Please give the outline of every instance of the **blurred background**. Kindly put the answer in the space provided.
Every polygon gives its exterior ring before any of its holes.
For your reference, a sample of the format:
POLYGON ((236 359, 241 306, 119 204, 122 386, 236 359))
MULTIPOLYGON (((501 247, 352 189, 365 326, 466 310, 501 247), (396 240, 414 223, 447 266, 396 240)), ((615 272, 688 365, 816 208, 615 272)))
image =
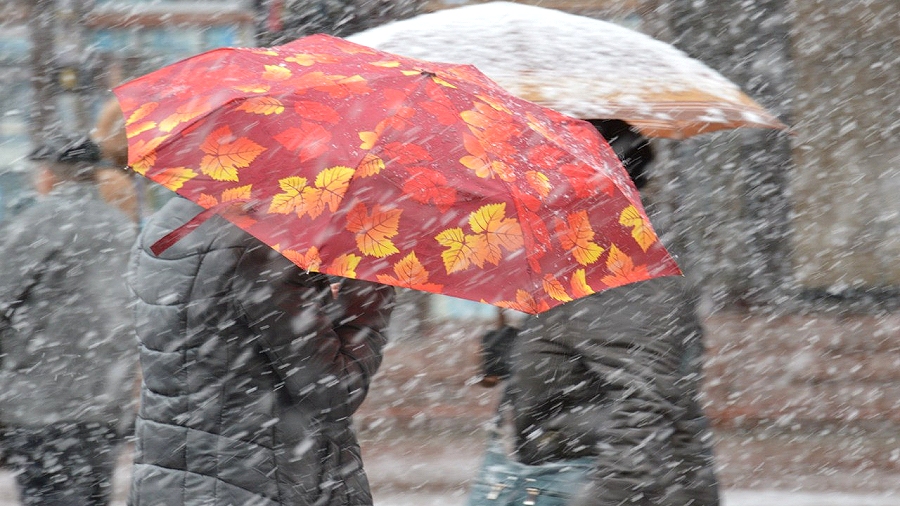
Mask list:
MULTIPOLYGON (((619 23, 670 43, 725 75, 791 127, 789 132, 747 129, 701 135, 687 140, 652 140, 657 155, 648 190, 661 210, 659 219, 690 224, 666 245, 679 252, 679 263, 703 290, 706 353, 705 406, 713 422, 719 470, 724 488, 857 491, 900 496, 900 169, 900 3, 895 0, 546 0, 527 3, 619 23)), ((117 117, 109 112, 112 86, 188 56, 221 46, 268 46, 320 31, 343 37, 396 19, 477 2, 426 0, 170 0, 1 0, 0 5, 0 225, 32 200, 26 153, 45 138, 61 132, 113 132, 117 117)), ((483 426, 493 413, 496 393, 476 386, 478 336, 496 321, 496 307, 433 295, 404 291, 393 321, 393 341, 358 422, 376 494, 395 494, 410 490, 462 496, 483 447, 483 426), (426 455, 449 466, 444 469, 417 463, 426 455)), ((125 162, 110 156, 109 189, 138 222, 168 198, 167 192, 119 171, 125 162)))

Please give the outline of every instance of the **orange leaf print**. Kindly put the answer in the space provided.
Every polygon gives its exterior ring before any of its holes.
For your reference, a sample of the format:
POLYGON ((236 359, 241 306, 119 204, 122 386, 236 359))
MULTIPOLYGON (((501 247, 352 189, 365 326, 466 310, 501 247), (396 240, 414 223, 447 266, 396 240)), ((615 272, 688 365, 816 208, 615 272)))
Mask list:
POLYGON ((209 111, 209 106, 204 99, 196 98, 177 108, 175 113, 162 120, 159 125, 159 130, 168 133, 175 129, 179 124, 191 121, 209 111))
POLYGON ((632 228, 632 236, 645 252, 658 240, 657 236, 649 223, 640 213, 634 205, 630 205, 624 209, 620 215, 619 222, 621 225, 632 228))
POLYGON ((545 311, 549 309, 549 304, 545 301, 537 301, 526 291, 519 289, 516 293, 516 301, 501 301, 496 304, 497 306, 531 314, 536 314, 545 311))
POLYGON ((496 176, 505 181, 511 182, 516 180, 515 174, 508 165, 500 161, 493 161, 489 155, 483 144, 479 139, 472 135, 463 133, 463 144, 465 148, 470 154, 461 158, 460 163, 475 172, 476 176, 482 178, 492 178, 496 176))
POLYGON ((424 148, 416 144, 396 142, 392 142, 384 146, 382 156, 391 162, 395 162, 406 165, 424 162, 433 160, 430 153, 424 148))
POLYGON ((308 272, 319 272, 321 267, 322 262, 317 247, 310 247, 305 253, 301 253, 295 250, 284 250, 280 252, 292 262, 308 272))
POLYGON ((630 283, 648 279, 650 276, 646 266, 635 266, 631 258, 620 250, 614 244, 609 247, 609 253, 607 261, 607 267, 611 274, 602 278, 601 281, 610 287, 621 286, 630 283))
POLYGON ((567 176, 572 187, 575 191, 575 195, 579 198, 587 198, 598 194, 602 192, 610 196, 614 194, 615 188, 614 184, 607 178, 594 168, 584 164, 566 164, 560 167, 560 171, 567 176))
POLYGON ((273 196, 268 212, 271 214, 288 214, 295 211, 303 205, 302 191, 306 186, 307 181, 306 178, 295 176, 284 178, 279 180, 279 185, 283 192, 273 196))
POLYGON ((271 97, 251 97, 244 100, 237 110, 247 112, 253 114, 265 115, 280 114, 284 111, 284 106, 278 99, 271 97))
POLYGON ((340 114, 332 108, 319 102, 309 101, 296 101, 294 105, 295 112, 302 118, 334 124, 340 122, 341 118, 340 114))
POLYGON ((239 181, 237 169, 248 167, 253 160, 267 149, 244 137, 236 138, 231 132, 230 128, 226 125, 212 132, 201 145, 199 149, 208 154, 201 159, 200 171, 218 181, 239 181))
POLYGON ((302 163, 318 157, 330 149, 331 133, 320 125, 306 121, 301 121, 299 127, 291 127, 274 136, 274 139, 287 149, 298 153, 302 163))
POLYGON ((502 258, 501 247, 509 252, 523 247, 524 243, 521 228, 517 220, 505 217, 506 203, 484 205, 470 215, 469 223, 475 235, 467 237, 468 242, 472 247, 475 255, 472 259, 480 268, 485 261, 498 265, 502 258))
POLYGON ((433 203, 441 213, 448 212, 456 201, 457 193, 455 188, 447 185, 446 177, 441 172, 421 167, 413 167, 408 169, 410 176, 401 189, 415 201, 424 204, 433 203))
POLYGON ((153 180, 159 184, 173 191, 176 191, 182 187, 184 183, 196 177, 198 174, 190 168, 180 167, 178 168, 173 168, 165 169, 154 175, 153 180))
POLYGON ((306 88, 310 88, 327 93, 334 99, 345 99, 352 95, 359 95, 369 93, 372 91, 367 82, 364 78, 358 75, 353 76, 333 75, 329 75, 318 71, 304 74, 294 81, 299 89, 306 88))
POLYGON ((292 76, 292 72, 288 68, 277 65, 264 65, 264 71, 261 76, 263 79, 273 81, 284 81, 288 79, 292 76))
POLYGON ((346 229, 356 234, 357 247, 365 255, 381 258, 400 252, 390 239, 399 233, 399 221, 402 209, 392 209, 382 210, 380 206, 374 206, 370 214, 365 204, 359 203, 348 213, 346 229))
POLYGON ((141 106, 126 119, 125 124, 128 137, 133 137, 143 132, 156 127, 157 123, 154 121, 142 121, 145 117, 151 113, 157 108, 159 104, 155 102, 151 102, 141 106))
POLYGON ((542 282, 543 288, 548 295, 555 300, 566 302, 573 300, 566 291, 562 283, 554 276, 550 274, 544 276, 542 282))
POLYGON ((593 241, 595 233, 591 226, 586 210, 567 215, 567 223, 557 219, 556 228, 557 236, 564 249, 569 250, 580 265, 589 265, 597 261, 604 249, 593 241))
POLYGON ((218 205, 219 203, 217 198, 213 196, 209 195, 205 193, 201 193, 197 201, 198 204, 206 209, 208 209, 218 205))
POLYGON ((579 298, 592 294, 596 292, 586 283, 586 273, 584 269, 577 269, 572 276, 571 283, 572 292, 575 298, 579 298))
POLYGON ((440 124, 447 126, 454 124, 459 120, 459 116, 453 106, 453 104, 441 88, 432 84, 426 87, 426 93, 431 100, 426 100, 419 103, 419 106, 437 119, 440 124))
POLYGON ((461 228, 454 228, 443 231, 435 237, 439 244, 447 248, 442 254, 445 268, 448 274, 467 269, 471 264, 470 258, 473 256, 470 248, 466 243, 466 236, 461 228))
POLYGON ((138 108, 126 119, 125 124, 128 125, 132 125, 142 120, 159 107, 159 103, 155 102, 150 102, 142 105, 138 108))
POLYGON ((367 154, 356 168, 356 174, 360 177, 369 177, 379 174, 385 167, 385 162, 379 157, 371 154, 367 154))
POLYGON ((144 176, 148 170, 154 166, 157 157, 156 150, 169 136, 165 136, 155 137, 148 142, 141 140, 136 141, 128 148, 129 163, 130 167, 137 173, 144 176))
POLYGON ((552 189, 548 177, 543 173, 536 171, 527 171, 525 175, 526 180, 531 188, 543 199, 546 199, 549 195, 552 189))
POLYGON ((439 293, 443 290, 443 285, 432 283, 429 282, 429 273, 424 267, 418 259, 415 252, 411 252, 401 260, 394 264, 394 271, 396 276, 378 274, 377 278, 379 282, 386 284, 435 293, 439 293))
POLYGON ((325 270, 325 273, 348 278, 356 278, 357 276, 356 269, 361 260, 360 256, 349 254, 343 254, 336 258, 325 270))
POLYGON ((252 184, 239 187, 231 188, 223 191, 221 195, 221 202, 238 201, 246 201, 251 199, 252 184))

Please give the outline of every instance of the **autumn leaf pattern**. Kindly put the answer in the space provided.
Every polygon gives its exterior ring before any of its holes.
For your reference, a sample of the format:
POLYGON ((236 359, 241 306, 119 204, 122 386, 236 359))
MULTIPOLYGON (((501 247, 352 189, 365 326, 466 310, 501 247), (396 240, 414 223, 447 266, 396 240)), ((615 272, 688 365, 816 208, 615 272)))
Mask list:
POLYGON ((616 286, 680 272, 659 241, 636 195, 617 187, 628 176, 587 124, 512 97, 472 67, 437 64, 388 54, 325 35, 315 35, 281 46, 205 53, 161 69, 114 89, 124 113, 131 169, 213 211, 265 242, 304 270, 466 298, 537 314, 565 302, 616 286))

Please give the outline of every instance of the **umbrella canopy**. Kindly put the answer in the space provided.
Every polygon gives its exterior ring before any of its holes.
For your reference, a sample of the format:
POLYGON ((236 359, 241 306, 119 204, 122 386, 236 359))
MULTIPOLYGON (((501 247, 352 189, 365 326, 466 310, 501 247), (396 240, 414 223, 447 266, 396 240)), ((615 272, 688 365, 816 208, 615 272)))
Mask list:
POLYGON ((622 119, 632 124, 648 137, 683 138, 706 132, 739 127, 786 128, 783 124, 721 74, 666 43, 616 24, 556 10, 509 2, 490 2, 437 11, 370 29, 348 37, 351 41, 410 57, 463 64, 472 64, 514 95, 578 118, 587 119, 622 119))
POLYGON ((208 210, 155 246, 160 252, 211 213, 221 214, 305 269, 480 301, 533 313, 606 288, 680 272, 652 230, 636 190, 610 147, 591 125, 514 97, 483 76, 475 67, 439 64, 404 58, 325 35, 315 35, 273 48, 224 48, 189 58, 115 88, 126 119, 130 166, 137 172, 200 204, 208 210))

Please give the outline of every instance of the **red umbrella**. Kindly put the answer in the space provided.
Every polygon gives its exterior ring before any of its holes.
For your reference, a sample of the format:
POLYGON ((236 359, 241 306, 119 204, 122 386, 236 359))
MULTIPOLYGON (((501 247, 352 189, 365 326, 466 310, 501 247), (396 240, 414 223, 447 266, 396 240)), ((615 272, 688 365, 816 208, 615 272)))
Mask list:
POLYGON ((219 213, 305 269, 464 298, 535 313, 599 290, 680 272, 655 235, 635 189, 615 155, 591 125, 512 96, 470 66, 441 64, 401 57, 325 35, 314 35, 274 48, 224 48, 189 58, 115 88, 126 119, 130 166, 137 172, 204 206, 208 210, 156 246, 163 249, 213 212, 219 213))

